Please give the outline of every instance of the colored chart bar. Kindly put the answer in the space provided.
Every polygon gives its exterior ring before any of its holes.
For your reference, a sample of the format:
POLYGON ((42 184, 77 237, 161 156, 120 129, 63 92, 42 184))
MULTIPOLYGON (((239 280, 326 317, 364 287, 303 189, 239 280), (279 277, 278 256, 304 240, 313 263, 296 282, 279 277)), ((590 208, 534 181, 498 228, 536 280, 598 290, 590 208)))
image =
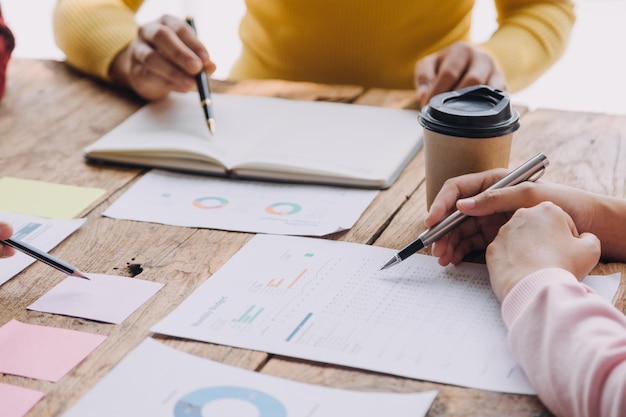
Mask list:
POLYGON ((249 317, 247 323, 251 323, 262 313, 264 309, 262 308, 260 308, 253 316, 249 317))
POLYGON ((289 290, 290 289, 297 284, 297 283, 304 275, 304 274, 309 270, 305 268, 288 286, 289 290))
POLYGON ((248 322, 246 321, 250 316, 250 312, 257 306, 253 305, 250 307, 249 307, 243 315, 234 321, 241 322, 248 322))
POLYGON ((247 309, 244 314, 237 319, 232 320, 235 322, 244 323, 252 323, 264 310, 264 308, 259 308, 253 315, 252 313, 253 311, 256 307, 256 305, 253 305, 247 309))
POLYGON ((20 240, 22 240, 42 225, 39 223, 33 223, 31 222, 14 233, 13 239, 14 238, 20 240))
POLYGON ((267 287, 276 288, 280 287, 280 286, 284 281, 284 279, 281 279, 277 281, 276 279, 271 279, 266 285, 267 287))
POLYGON ((289 342, 311 317, 313 313, 308 313, 305 317, 292 332, 287 338, 286 341, 289 342))

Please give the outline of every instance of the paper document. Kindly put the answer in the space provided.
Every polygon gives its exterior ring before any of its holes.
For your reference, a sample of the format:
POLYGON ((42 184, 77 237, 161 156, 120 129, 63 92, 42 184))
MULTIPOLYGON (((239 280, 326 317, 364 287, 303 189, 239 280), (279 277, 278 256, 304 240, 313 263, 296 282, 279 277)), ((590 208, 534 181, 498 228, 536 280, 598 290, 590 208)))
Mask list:
MULTIPOLYGON (((163 334, 359 368, 413 378, 488 390, 530 394, 535 392, 508 349, 505 326, 500 316, 500 306, 491 289, 485 265, 468 263, 442 268, 434 257, 416 254, 392 268, 380 271, 380 267, 397 251, 391 249, 322 239, 268 235, 257 235, 171 313, 151 330, 163 334)), ((612 277, 616 289, 620 277, 612 277)))
POLYGON ((0 372, 3 373, 56 382, 60 379, 83 360, 106 339, 106 336, 67 329, 22 323, 15 320, 11 320, 0 328, 0 372))
POLYGON ((195 417, 208 416, 241 417, 342 417, 346 416, 375 417, 386 415, 397 417, 419 417, 425 415, 436 395, 436 391, 409 394, 353 391, 330 388, 291 381, 210 361, 169 347, 153 339, 146 339, 74 406, 63 417, 135 417, 139 416, 162 417, 195 417))
POLYGON ((325 186, 283 184, 264 182, 239 181, 157 171, 148 172, 104 212, 105 217, 158 223, 171 225, 248 232, 296 235, 319 236, 350 229, 376 196, 379 191, 325 186))
POLYGON ((422 147, 423 130, 417 120, 418 112, 414 110, 386 108, 364 105, 229 94, 212 94, 217 127, 214 136, 209 133, 196 92, 182 93, 170 93, 166 99, 150 102, 84 150, 86 159, 240 178, 339 185, 379 189, 389 187, 422 147))
POLYGON ((125 319, 162 288, 164 284, 140 279, 99 274, 86 274, 90 280, 69 276, 28 307, 28 309, 38 311, 84 318, 104 322, 117 324, 122 323, 125 319))
MULTIPOLYGON (((14 230, 14 238, 26 242, 39 249, 45 251, 49 251, 61 242, 80 227, 87 219, 77 219, 63 220, 47 219, 25 215, 6 212, 0 212, 0 221, 6 222, 11 224, 14 230)), ((4 283, 20 272, 28 266, 37 261, 32 257, 17 251, 13 257, 0 259, 0 285, 4 283)), ((64 259, 65 262, 74 263, 72 259, 64 259)), ((61 272, 51 270, 51 273, 57 273, 62 274, 61 272)))

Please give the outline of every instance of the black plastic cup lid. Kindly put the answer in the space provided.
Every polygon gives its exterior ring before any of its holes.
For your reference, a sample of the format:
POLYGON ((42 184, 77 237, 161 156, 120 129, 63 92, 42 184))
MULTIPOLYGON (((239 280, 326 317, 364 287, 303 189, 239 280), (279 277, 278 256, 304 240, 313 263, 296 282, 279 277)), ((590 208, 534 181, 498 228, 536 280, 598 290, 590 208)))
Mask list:
POLYGON ((477 85, 450 92, 443 93, 435 96, 430 100, 429 104, 422 109, 418 117, 420 124, 427 129, 439 133, 452 136, 474 138, 486 138, 503 136, 515 132, 519 127, 519 113, 511 106, 508 94, 501 90, 485 85, 477 85))

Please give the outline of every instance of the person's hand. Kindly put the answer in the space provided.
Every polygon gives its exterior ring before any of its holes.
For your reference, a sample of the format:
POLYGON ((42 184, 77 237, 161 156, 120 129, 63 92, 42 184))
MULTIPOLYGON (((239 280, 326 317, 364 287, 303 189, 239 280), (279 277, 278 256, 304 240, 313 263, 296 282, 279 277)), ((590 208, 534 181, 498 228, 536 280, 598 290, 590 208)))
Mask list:
POLYGON ((429 228, 435 225, 457 209, 471 217, 458 227, 434 243, 431 248, 432 255, 438 257, 440 265, 459 264, 470 252, 484 250, 495 237, 501 227, 517 209, 534 206, 544 201, 551 201, 567 212, 572 218, 578 230, 582 232, 593 232, 594 207, 600 197, 595 194, 567 186, 542 181, 534 182, 527 181, 513 186, 495 190, 483 191, 510 172, 505 169, 496 169, 462 176, 447 180, 431 205, 429 212, 424 220, 424 224, 429 228))
POLYGON ((414 77, 417 99, 422 107, 428 104, 431 98, 436 95, 444 92, 456 90, 469 86, 481 84, 504 90, 506 89, 506 81, 503 73, 496 63, 491 55, 476 46, 460 40, 437 52, 423 58, 416 63, 414 77))
MULTIPOLYGON (((13 230, 10 224, 0 222, 0 240, 8 239, 13 235, 13 230)), ((15 252, 13 248, 9 246, 0 243, 0 258, 6 258, 12 256, 15 252)))
POLYGON ((110 68, 110 75, 117 82, 130 88, 147 100, 155 100, 163 98, 171 92, 186 92, 194 88, 196 84, 194 76, 204 69, 210 76, 215 70, 215 65, 211 60, 206 49, 197 38, 192 28, 183 20, 167 15, 155 21, 140 27, 137 37, 115 58, 110 68))
POLYGON ((494 240, 487 248, 486 259, 492 287, 497 298, 502 301, 513 287, 526 276, 539 270, 552 267, 565 269, 581 280, 588 274, 597 263, 600 257, 600 242, 596 236, 590 233, 579 234, 572 218, 559 207, 548 201, 533 207, 516 211, 508 222, 502 226, 494 240))

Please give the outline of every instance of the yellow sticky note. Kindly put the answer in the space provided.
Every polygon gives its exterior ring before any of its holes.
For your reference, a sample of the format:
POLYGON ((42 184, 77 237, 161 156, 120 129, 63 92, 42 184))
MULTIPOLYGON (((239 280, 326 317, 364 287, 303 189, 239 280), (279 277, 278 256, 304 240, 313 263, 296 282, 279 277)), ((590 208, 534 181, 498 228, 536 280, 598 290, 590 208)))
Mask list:
POLYGON ((88 207, 106 192, 106 190, 90 187, 83 187, 45 182, 41 181, 8 177, 2 177, 0 181, 0 211, 5 211, 47 218, 64 219, 70 219, 79 215, 88 207))

